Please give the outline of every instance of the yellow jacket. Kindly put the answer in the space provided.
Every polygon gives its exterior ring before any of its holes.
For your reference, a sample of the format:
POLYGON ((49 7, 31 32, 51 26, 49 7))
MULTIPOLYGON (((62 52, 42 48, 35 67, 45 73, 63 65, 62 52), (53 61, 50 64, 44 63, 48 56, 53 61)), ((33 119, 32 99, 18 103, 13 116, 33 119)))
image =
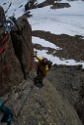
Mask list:
POLYGON ((41 62, 43 58, 39 57, 41 56, 36 56, 36 57, 39 62, 38 63, 39 69, 44 73, 42 74, 46 75, 49 69, 47 64, 46 66, 45 64, 45 66, 41 64, 41 62))

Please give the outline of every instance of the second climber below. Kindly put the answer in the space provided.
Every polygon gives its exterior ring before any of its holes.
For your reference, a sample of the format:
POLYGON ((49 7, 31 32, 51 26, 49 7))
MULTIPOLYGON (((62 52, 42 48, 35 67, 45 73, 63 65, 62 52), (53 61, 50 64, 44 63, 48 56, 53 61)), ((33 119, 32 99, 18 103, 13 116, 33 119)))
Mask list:
POLYGON ((35 84, 39 84, 36 82, 38 81, 40 85, 41 83, 43 86, 43 80, 46 76, 46 74, 47 74, 49 70, 48 63, 48 59, 47 58, 43 58, 34 54, 33 57, 34 57, 38 60, 37 67, 37 75, 34 80, 35 84))

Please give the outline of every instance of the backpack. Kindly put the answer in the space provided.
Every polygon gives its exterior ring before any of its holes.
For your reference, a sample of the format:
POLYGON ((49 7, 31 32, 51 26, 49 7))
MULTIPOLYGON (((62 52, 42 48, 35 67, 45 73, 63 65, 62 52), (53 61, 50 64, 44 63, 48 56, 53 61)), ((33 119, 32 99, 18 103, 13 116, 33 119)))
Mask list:
MULTIPOLYGON (((4 102, 0 100, 0 110, 3 114, 3 116, 0 120, 1 123, 5 122, 10 123, 13 117, 13 111, 4 105, 4 102)), ((8 125, 8 124, 7 123, 7 125, 8 125)))
POLYGON ((50 69, 52 65, 52 63, 49 59, 47 64, 49 68, 50 69))

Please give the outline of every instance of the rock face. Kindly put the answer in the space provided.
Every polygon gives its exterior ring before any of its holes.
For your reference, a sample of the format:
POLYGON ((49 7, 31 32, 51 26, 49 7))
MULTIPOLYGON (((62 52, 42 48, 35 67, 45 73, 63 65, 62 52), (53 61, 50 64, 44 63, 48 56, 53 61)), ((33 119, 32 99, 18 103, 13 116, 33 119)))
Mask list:
POLYGON ((66 8, 70 7, 69 3, 54 3, 51 7, 51 9, 55 9, 66 8))
POLYGON ((54 66, 48 74, 47 77, 50 82, 52 82, 52 83, 63 97, 64 98, 68 99, 69 103, 72 104, 72 105, 75 109, 77 112, 79 117, 83 124, 84 125, 84 70, 80 67, 82 66, 54 66))
POLYGON ((33 48, 31 40, 31 28, 26 18, 22 17, 20 18, 19 18, 17 22, 18 26, 18 27, 16 26, 14 26, 11 33, 11 37, 12 39, 13 45, 15 52, 16 55, 20 62, 22 71, 23 71, 24 77, 27 78, 30 70, 32 66, 33 59, 32 55, 33 51, 33 48), (19 27, 19 29, 17 28, 19 27))
POLYGON ((5 92, 7 91, 5 90, 10 90, 11 86, 12 86, 21 82, 23 78, 23 73, 22 73, 20 64, 17 58, 16 59, 16 55, 15 55, 11 40, 12 39, 9 39, 6 44, 6 46, 5 50, 0 56, 1 59, 0 64, 0 75, 1 73, 0 78, 0 94, 4 93, 5 92))
MULTIPOLYGON (((44 86, 42 88, 38 88, 35 86, 33 86, 33 81, 29 79, 26 80, 28 81, 25 81, 18 86, 15 87, 11 92, 8 97, 9 97, 9 101, 4 105, 10 106, 14 112, 14 117, 13 121, 12 121, 14 125, 34 125, 82 125, 81 121, 80 121, 76 112, 72 106, 68 101, 63 98, 62 97, 56 89, 49 81, 45 79, 44 82, 44 86)), ((3 101, 5 97, 6 100, 7 95, 6 93, 6 95, 3 99, 3 101)))
POLYGON ((72 67, 68 66, 64 66, 60 65, 61 66, 54 66, 48 74, 47 77, 50 82, 52 82, 56 88, 62 95, 63 97, 68 99, 69 102, 73 105, 74 105, 78 97, 78 94, 81 83, 81 79, 84 79, 84 71, 82 71, 81 67, 77 66, 70 66, 72 67))
MULTIPOLYGON (((14 33, 14 29, 11 33, 11 37, 9 34, 9 38, 6 42, 5 51, 3 51, 0 55, 0 95, 4 93, 9 90, 10 90, 10 88, 16 84, 18 84, 24 79, 24 75, 26 78, 31 68, 32 64, 32 60, 31 53, 32 51, 33 53, 33 50, 31 40, 31 28, 30 28, 28 23, 26 19, 25 20, 25 21, 20 22, 22 23, 21 28, 23 36, 25 40, 23 40, 23 39, 19 34, 17 28, 13 28, 16 29, 14 33), (26 40, 28 44, 28 48, 25 42, 26 40), (18 37, 19 39, 19 40, 17 39, 18 37), (31 52, 30 51, 31 48, 31 52)), ((4 29, 3 31, 3 26, 1 26, 0 29, 0 43, 4 37, 3 35, 4 29)), ((1 13, 0 17, 5 18, 3 11, 2 7, 1 9, 0 7, 0 15, 1 13)), ((1 20, 0 20, 1 22, 3 21, 1 20)), ((22 20, 21 18, 20 21, 22 20)), ((1 50, 1 45, 0 48, 1 50)))
POLYGON ((0 6, 0 39, 2 39, 3 29, 1 26, 2 26, 2 22, 5 18, 5 16, 3 8, 0 6))
POLYGON ((5 19, 5 16, 3 8, 0 6, 0 22, 5 19))
POLYGON ((79 90, 79 95, 75 104, 75 108, 79 116, 79 117, 81 120, 83 124, 84 125, 84 81, 82 81, 82 84, 79 90))

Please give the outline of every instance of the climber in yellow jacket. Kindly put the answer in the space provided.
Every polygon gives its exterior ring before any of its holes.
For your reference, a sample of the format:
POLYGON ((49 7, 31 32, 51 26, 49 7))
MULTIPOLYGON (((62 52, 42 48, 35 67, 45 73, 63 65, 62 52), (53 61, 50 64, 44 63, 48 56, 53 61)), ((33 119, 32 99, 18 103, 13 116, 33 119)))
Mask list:
POLYGON ((42 83, 43 78, 45 77, 48 72, 49 68, 47 62, 48 64, 48 60, 45 58, 39 57, 41 56, 33 55, 34 58, 35 56, 38 61, 37 66, 37 77, 35 78, 40 78, 40 79, 42 83))

